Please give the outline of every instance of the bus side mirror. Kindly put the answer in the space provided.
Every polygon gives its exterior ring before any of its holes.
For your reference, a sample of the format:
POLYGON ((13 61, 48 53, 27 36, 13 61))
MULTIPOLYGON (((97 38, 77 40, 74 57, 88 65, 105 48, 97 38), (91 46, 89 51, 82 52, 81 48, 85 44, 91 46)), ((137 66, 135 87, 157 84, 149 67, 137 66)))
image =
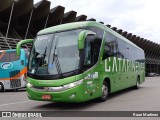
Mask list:
POLYGON ((27 39, 23 40, 19 42, 18 43, 16 47, 16 52, 17 56, 20 56, 20 50, 22 45, 25 44, 29 43, 33 43, 33 39, 27 39))
POLYGON ((83 30, 85 31, 80 32, 78 36, 78 49, 84 49, 84 45, 86 37, 89 35, 96 35, 96 33, 88 30, 83 30))

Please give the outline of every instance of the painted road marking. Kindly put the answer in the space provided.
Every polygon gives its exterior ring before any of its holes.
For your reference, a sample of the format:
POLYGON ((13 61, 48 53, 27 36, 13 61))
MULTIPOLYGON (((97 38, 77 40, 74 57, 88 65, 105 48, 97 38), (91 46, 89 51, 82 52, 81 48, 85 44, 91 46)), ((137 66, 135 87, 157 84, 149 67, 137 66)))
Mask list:
POLYGON ((1 104, 0 107, 4 106, 8 106, 9 105, 22 103, 26 102, 30 102, 32 100, 28 100, 26 101, 22 101, 11 103, 5 104, 1 104))

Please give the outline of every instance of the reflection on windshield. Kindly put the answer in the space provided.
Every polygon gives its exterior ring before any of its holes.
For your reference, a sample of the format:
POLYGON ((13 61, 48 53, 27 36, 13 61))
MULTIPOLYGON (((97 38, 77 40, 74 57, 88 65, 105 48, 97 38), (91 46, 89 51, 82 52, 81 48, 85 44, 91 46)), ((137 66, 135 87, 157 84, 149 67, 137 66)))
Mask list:
POLYGON ((80 58, 79 59, 78 40, 78 34, 82 31, 80 30, 71 30, 73 31, 69 31, 51 34, 38 36, 36 40, 35 41, 31 54, 30 58, 29 71, 30 73, 40 75, 44 75, 48 74, 51 75, 55 75, 65 73, 76 70, 79 68, 79 64, 80 58))
POLYGON ((19 56, 16 55, 16 51, 7 51, 9 52, 4 51, 2 52, 0 52, 0 62, 11 62, 19 60, 19 56))
POLYGON ((49 47, 50 47, 52 42, 51 43, 53 35, 49 34, 50 35, 45 35, 38 37, 37 37, 32 50, 30 58, 29 67, 29 71, 32 73, 37 73, 37 71, 40 75, 41 72, 45 73, 43 72, 47 72, 47 67, 46 67, 48 64, 49 50, 50 52, 49 47))

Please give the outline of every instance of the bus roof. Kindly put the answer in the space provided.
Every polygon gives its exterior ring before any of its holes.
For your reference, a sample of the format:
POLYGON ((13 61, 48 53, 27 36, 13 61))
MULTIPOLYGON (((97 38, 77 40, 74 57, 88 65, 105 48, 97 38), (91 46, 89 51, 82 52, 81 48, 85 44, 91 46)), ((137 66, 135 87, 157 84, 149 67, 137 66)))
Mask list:
POLYGON ((58 25, 44 29, 38 32, 38 35, 43 34, 45 34, 55 32, 68 30, 73 29, 82 28, 86 26, 94 26, 99 27, 103 29, 104 29, 102 25, 99 23, 91 21, 85 21, 83 22, 76 22, 64 24, 58 25))
POLYGON ((142 50, 143 51, 142 49, 127 39, 118 33, 106 26, 100 23, 99 23, 92 21, 86 21, 82 22, 76 22, 64 24, 58 25, 44 29, 38 32, 37 35, 49 34, 50 33, 62 31, 74 29, 83 28, 89 26, 97 27, 98 28, 103 29, 103 30, 108 32, 112 34, 126 42, 132 45, 133 46, 134 46, 142 50))

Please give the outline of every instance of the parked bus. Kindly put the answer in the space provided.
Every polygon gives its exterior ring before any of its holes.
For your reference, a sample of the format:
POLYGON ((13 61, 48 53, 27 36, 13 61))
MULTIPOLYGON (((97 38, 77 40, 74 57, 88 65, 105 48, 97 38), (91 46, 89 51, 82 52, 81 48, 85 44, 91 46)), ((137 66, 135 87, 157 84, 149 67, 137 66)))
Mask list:
POLYGON ((145 60, 144 51, 140 48, 119 34, 102 24, 91 21, 86 21, 84 22, 77 22, 59 25, 42 30, 38 32, 37 36, 34 40, 32 39, 24 40, 18 43, 17 48, 17 55, 19 55, 19 50, 22 44, 31 43, 33 44, 29 59, 27 78, 28 83, 27 86, 28 97, 32 100, 45 101, 68 102, 82 102, 97 98, 101 101, 104 101, 108 98, 109 94, 133 86, 139 89, 139 85, 145 81, 145 60))
POLYGON ((10 50, 6 50, 0 51, 0 91, 9 90, 13 90, 21 88, 26 87, 26 77, 27 69, 28 55, 29 55, 27 50, 23 49, 20 50, 20 56, 17 56, 16 53, 16 49, 8 49, 10 50))

